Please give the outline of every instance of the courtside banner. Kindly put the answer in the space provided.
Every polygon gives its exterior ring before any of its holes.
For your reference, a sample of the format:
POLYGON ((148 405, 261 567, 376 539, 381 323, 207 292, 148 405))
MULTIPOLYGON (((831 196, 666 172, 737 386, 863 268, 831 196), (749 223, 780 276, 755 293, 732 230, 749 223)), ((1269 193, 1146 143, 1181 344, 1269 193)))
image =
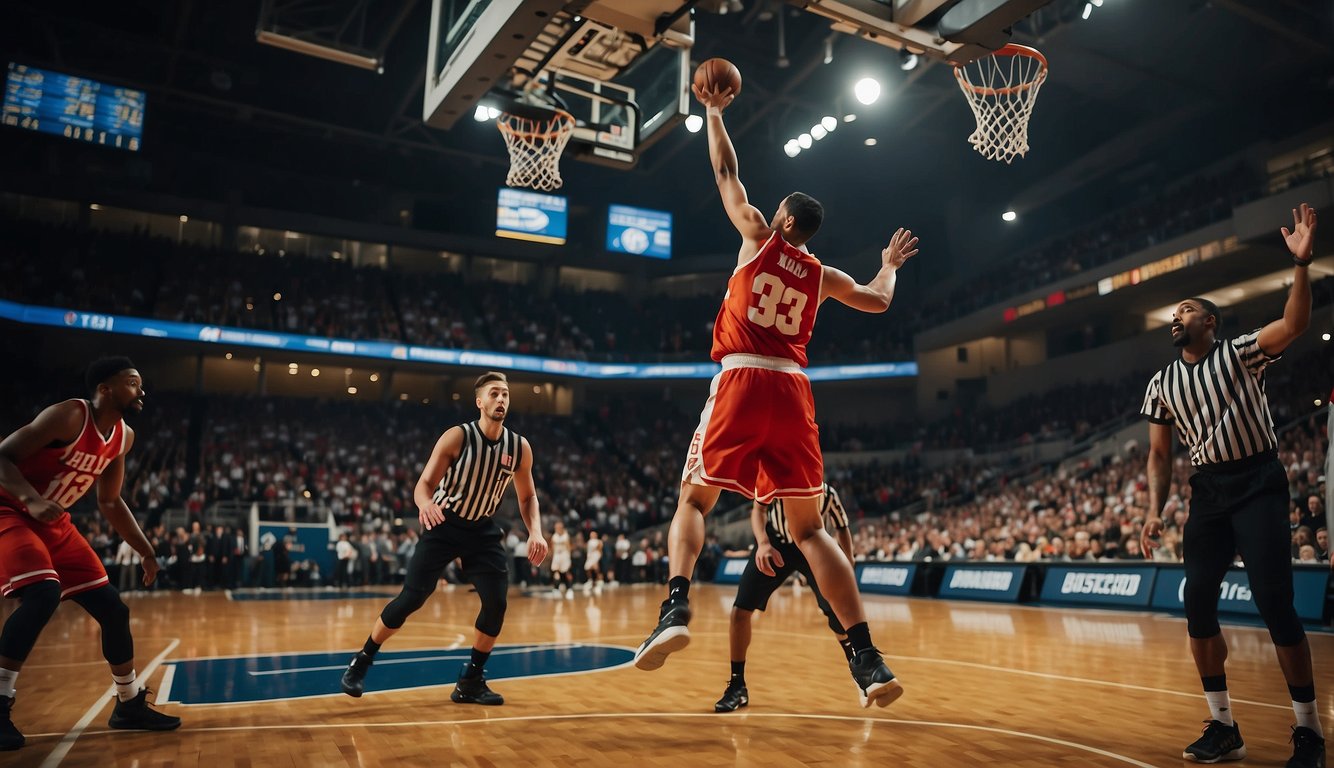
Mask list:
POLYGON ((858 563, 856 567, 857 582, 860 592, 868 593, 909 596, 916 572, 917 564, 858 563))
POLYGON ((718 564, 713 582, 721 584, 737 584, 749 561, 749 557, 744 558, 725 558, 718 564))
POLYGON ((973 599, 1003 602, 1017 602, 1027 566, 981 566, 949 565, 936 597, 973 599))
MULTIPOLYGON (((1294 606, 1301 619, 1317 621, 1322 620, 1325 596, 1330 574, 1328 567, 1322 565, 1318 567, 1294 567, 1294 606)), ((1226 574, 1220 588, 1219 612, 1238 613, 1258 616, 1247 574, 1242 569, 1231 569, 1226 574)), ((1184 611, 1184 587, 1185 581, 1184 566, 1161 566, 1151 604, 1155 608, 1176 611, 1184 611)))
POLYGON ((1099 568, 1093 567, 1052 566, 1047 568, 1041 596, 1043 602, 1107 605, 1129 607, 1147 607, 1150 602, 1157 569, 1150 565, 1140 566, 1099 568))

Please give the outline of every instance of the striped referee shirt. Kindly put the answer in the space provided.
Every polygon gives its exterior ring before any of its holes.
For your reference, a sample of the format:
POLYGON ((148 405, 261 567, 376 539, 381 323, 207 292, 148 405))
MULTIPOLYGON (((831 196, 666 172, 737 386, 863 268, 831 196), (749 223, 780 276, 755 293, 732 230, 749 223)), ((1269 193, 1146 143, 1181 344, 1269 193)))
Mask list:
POLYGON ((478 521, 493 516, 522 459, 522 437, 504 427, 498 440, 490 440, 483 433, 477 421, 460 425, 463 432, 463 443, 458 457, 445 473, 433 497, 433 501, 444 511, 467 521, 478 521))
MULTIPOLYGON (((836 490, 825 482, 820 505, 822 524, 832 521, 836 529, 847 529, 849 525, 847 515, 836 490)), ((782 498, 775 500, 769 507, 766 513, 766 527, 770 538, 782 543, 793 543, 783 504, 782 498)))
POLYGON ((1259 329, 1231 340, 1217 340, 1204 358, 1193 364, 1178 359, 1153 376, 1148 386, 1141 413, 1153 423, 1174 425, 1181 442, 1188 447, 1192 465, 1198 466, 1238 460, 1276 448, 1277 441, 1265 391, 1264 369, 1282 356, 1268 356, 1258 345, 1259 329))

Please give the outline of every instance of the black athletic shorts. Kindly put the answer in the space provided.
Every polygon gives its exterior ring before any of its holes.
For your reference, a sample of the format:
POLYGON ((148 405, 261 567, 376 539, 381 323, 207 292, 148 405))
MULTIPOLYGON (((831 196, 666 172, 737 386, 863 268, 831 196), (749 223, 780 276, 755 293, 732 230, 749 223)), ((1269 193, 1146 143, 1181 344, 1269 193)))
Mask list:
MULTIPOLYGON (((764 574, 758 569, 753 552, 740 579, 734 605, 737 609, 753 611, 766 609, 768 600, 793 572, 799 572, 805 577, 815 596, 820 609, 829 620, 832 628, 839 625, 832 608, 821 593, 807 561, 796 544, 779 542, 772 545, 784 562, 783 566, 775 568, 775 575, 771 577, 764 574)), ((841 633, 841 629, 834 630, 841 633)))
POLYGON ((508 557, 502 542, 503 532, 493 519, 489 518, 478 523, 467 522, 447 514, 445 522, 422 533, 406 571, 405 587, 433 593, 446 567, 456 558, 462 558, 462 569, 464 577, 469 580, 491 574, 508 575, 508 557))

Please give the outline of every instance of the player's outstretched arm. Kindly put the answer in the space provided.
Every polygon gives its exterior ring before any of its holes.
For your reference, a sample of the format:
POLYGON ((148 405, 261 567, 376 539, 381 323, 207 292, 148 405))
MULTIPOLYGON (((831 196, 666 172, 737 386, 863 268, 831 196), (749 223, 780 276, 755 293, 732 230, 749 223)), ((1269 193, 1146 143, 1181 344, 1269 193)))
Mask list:
POLYGON ((708 140, 711 163, 725 209, 732 223, 746 241, 763 240, 769 237, 771 230, 762 212, 749 203, 747 193, 739 178, 738 159, 722 118, 723 109, 731 102, 734 96, 730 89, 715 91, 692 86, 696 98, 706 107, 708 140))
POLYGON ((42 522, 55 522, 65 510, 57 504, 42 497, 42 490, 34 488, 19 470, 17 464, 49 445, 70 443, 77 439, 82 429, 85 416, 82 408, 73 401, 65 401, 46 408, 30 423, 12 433, 0 443, 0 487, 24 505, 31 516, 42 522))
POLYGON ((419 510, 419 521, 425 530, 429 530, 435 526, 444 522, 443 512, 433 500, 434 492, 450 466, 459 458, 463 441, 463 430, 459 427, 451 427, 442 434, 433 449, 430 457, 414 489, 414 500, 419 510))
POLYGON ((825 265, 821 301, 827 298, 833 298, 854 309, 870 313, 881 313, 887 310, 892 302, 896 285, 897 271, 906 261, 917 253, 918 238, 912 236, 911 231, 900 228, 891 239, 889 244, 882 252, 882 267, 874 278, 866 285, 861 285, 843 271, 825 265))
POLYGON ((538 498, 532 474, 533 458, 532 450, 526 438, 521 438, 521 443, 523 455, 514 477, 514 483, 519 505, 520 514, 529 533, 528 546, 528 560, 535 566, 541 565, 547 554, 549 548, 542 532, 538 498))
POLYGON ((121 455, 111 462, 98 478, 96 491, 99 510, 124 541, 140 555, 142 567, 144 571, 143 583, 146 587, 152 584, 159 569, 154 550, 122 496, 125 462, 125 457, 134 444, 135 432, 126 425, 126 443, 121 455))
POLYGON ((1280 229, 1294 261, 1293 283, 1284 310, 1283 317, 1270 323, 1260 330, 1257 341, 1260 347, 1267 355, 1274 356, 1281 353, 1309 327, 1312 299, 1308 270, 1313 256, 1313 240, 1317 222, 1316 210, 1302 202, 1299 210, 1293 209, 1294 227, 1290 232, 1286 227, 1280 229))

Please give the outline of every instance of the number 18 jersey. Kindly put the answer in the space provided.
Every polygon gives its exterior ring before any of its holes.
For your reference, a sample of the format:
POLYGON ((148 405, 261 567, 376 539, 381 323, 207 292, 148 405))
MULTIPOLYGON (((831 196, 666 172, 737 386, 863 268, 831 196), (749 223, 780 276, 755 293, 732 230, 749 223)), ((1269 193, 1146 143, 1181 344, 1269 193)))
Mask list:
POLYGON ((820 301, 823 272, 821 263, 811 254, 786 242, 777 231, 761 247, 755 257, 737 268, 729 280, 727 292, 715 321, 711 357, 719 362, 728 354, 750 354, 788 359, 805 368, 808 361, 806 346, 811 338, 820 301))

